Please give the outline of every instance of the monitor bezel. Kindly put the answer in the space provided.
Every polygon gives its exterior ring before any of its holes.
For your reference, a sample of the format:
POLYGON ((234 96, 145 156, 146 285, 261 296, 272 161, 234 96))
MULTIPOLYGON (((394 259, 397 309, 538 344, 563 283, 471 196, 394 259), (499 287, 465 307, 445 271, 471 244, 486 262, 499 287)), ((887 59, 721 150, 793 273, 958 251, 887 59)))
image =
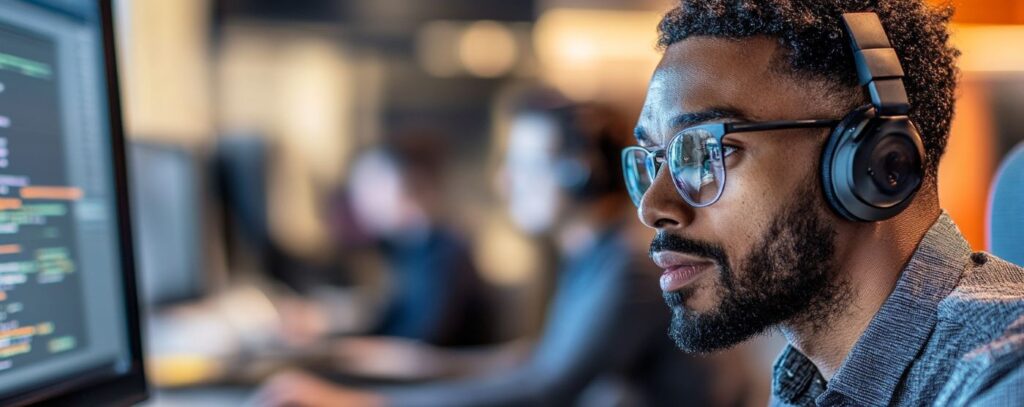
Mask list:
MULTIPOLYGON (((0 405, 25 405, 29 404, 46 406, 87 405, 107 405, 122 406, 133 405, 148 398, 148 390, 144 370, 139 305, 138 301, 132 235, 130 218, 124 131, 122 119, 114 35, 113 8, 111 0, 96 0, 100 13, 105 76, 107 86, 108 112, 116 198, 122 276, 130 359, 130 365, 124 374, 92 375, 87 372, 77 372, 72 379, 48 384, 16 395, 0 399, 0 405)), ((109 368, 100 368, 101 371, 109 373, 109 368)))

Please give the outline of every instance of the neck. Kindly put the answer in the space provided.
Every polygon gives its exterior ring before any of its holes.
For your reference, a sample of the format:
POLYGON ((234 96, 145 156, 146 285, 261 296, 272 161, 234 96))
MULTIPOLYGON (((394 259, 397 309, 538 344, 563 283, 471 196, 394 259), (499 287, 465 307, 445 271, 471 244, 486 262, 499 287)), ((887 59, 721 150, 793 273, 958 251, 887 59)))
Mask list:
POLYGON ((892 292, 903 270, 926 233, 941 213, 937 200, 921 196, 917 199, 930 203, 913 205, 898 216, 886 221, 869 224, 846 224, 837 229, 838 235, 845 238, 837 244, 837 256, 838 274, 848 281, 849 298, 846 305, 828 319, 827 326, 814 326, 808 323, 787 324, 782 327, 782 331, 792 345, 811 360, 825 379, 830 380, 838 372, 844 361, 875 315, 892 292))

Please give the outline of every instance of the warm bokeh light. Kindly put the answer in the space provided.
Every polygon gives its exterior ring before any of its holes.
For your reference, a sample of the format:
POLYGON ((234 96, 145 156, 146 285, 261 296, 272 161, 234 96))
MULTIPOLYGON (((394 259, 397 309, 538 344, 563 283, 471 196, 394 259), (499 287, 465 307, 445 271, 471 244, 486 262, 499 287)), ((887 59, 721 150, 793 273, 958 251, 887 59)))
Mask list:
POLYGON ((482 77, 496 77, 507 73, 513 68, 517 61, 518 55, 516 40, 512 32, 505 26, 494 21, 484 20, 469 25, 461 35, 458 42, 459 58, 467 70, 474 75, 482 77))
POLYGON ((310 254, 322 249, 327 239, 320 208, 327 192, 318 186, 338 184, 343 176, 347 156, 360 141, 372 138, 373 134, 356 134, 355 129, 373 119, 373 115, 357 116, 359 110, 374 103, 373 93, 359 97, 359 89, 373 88, 374 76, 365 76, 357 83, 354 78, 358 71, 343 47, 320 36, 297 30, 242 25, 225 30, 217 72, 221 131, 225 134, 267 138, 275 149, 275 170, 270 175, 270 223, 282 243, 292 252, 310 254))
POLYGON ((532 59, 528 42, 529 34, 532 24, 525 22, 501 22, 490 20, 469 21, 451 20, 435 20, 424 24, 418 31, 415 38, 415 56, 420 67, 432 76, 446 78, 464 76, 486 78, 496 78, 521 74, 532 59))
POLYGON ((451 21, 433 21, 426 24, 420 29, 416 39, 416 55, 419 65, 430 74, 437 77, 452 77, 461 73, 462 67, 459 62, 458 48, 452 45, 458 43, 459 36, 463 28, 463 24, 451 21))
POLYGON ((998 163, 997 140, 1000 134, 995 122, 990 79, 1024 73, 1024 53, 1014 50, 1006 44, 1024 44, 1024 25, 955 24, 951 27, 953 44, 962 51, 962 56, 958 62, 962 73, 958 94, 957 106, 948 146, 940 167, 939 180, 940 203, 953 217, 973 248, 980 250, 986 248, 985 229, 987 206, 987 198, 994 170, 998 163))
POLYGON ((962 52, 959 62, 961 70, 971 73, 988 72, 1024 72, 1024 52, 1007 46, 1007 44, 1024 44, 1024 25, 990 25, 968 24, 956 24, 951 27, 952 35, 952 40, 962 52))
POLYGON ((980 250, 985 248, 985 216, 989 186, 994 170, 994 140, 995 130, 985 87, 976 81, 966 81, 961 83, 957 110, 946 152, 939 169, 939 186, 940 204, 956 221, 960 229, 973 248, 980 250))
POLYGON ((660 53, 656 48, 656 26, 661 17, 661 12, 584 9, 553 9, 544 13, 537 22, 534 34, 534 44, 541 66, 541 76, 569 96, 578 100, 591 100, 595 99, 614 100, 624 95, 636 94, 646 88, 646 83, 660 58, 660 53))
POLYGON ((539 277, 538 274, 543 266, 540 261, 540 254, 535 246, 524 236, 513 228, 496 219, 482 227, 478 237, 477 260, 485 267, 480 268, 485 278, 498 285, 509 286, 521 285, 539 277))
POLYGON ((120 72, 123 83, 126 127, 132 136, 191 144, 198 144, 211 133, 214 127, 214 120, 211 113, 213 96, 210 74, 208 32, 204 24, 209 18, 209 8, 206 0, 184 0, 180 1, 120 1, 121 18, 118 31, 119 58, 125 68, 120 72))
POLYGON ((992 24, 1017 24, 1024 23, 1024 2, 1017 0, 987 0, 983 1, 969 0, 928 0, 932 4, 941 6, 952 4, 956 9, 953 21, 959 23, 992 24))

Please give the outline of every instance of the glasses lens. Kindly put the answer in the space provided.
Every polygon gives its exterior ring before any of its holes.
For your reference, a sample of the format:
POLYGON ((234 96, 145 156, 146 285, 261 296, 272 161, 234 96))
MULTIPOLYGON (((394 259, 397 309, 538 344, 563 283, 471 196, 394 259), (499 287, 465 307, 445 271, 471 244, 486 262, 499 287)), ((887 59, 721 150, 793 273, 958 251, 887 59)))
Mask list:
POLYGON ((654 175, 651 171, 647 162, 648 152, 644 149, 637 147, 631 147, 624 150, 622 155, 624 176, 628 192, 634 204, 639 206, 643 196, 652 184, 654 175))
POLYGON ((725 179, 725 171, 721 146, 719 142, 709 131, 698 128, 685 130, 677 135, 668 147, 667 159, 674 182, 678 191, 689 204, 696 207, 703 207, 714 203, 720 196, 724 187, 725 179))

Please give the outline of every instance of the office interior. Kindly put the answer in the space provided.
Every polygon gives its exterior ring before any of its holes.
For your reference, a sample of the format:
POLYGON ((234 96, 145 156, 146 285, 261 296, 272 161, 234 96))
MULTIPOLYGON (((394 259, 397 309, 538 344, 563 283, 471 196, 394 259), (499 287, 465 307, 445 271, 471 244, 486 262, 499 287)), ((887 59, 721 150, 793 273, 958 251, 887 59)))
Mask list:
MULTIPOLYGON (((542 88, 575 103, 600 105, 632 124, 639 112, 650 76, 659 60, 655 26, 672 2, 665 0, 310 0, 291 2, 268 0, 117 0, 114 12, 135 248, 147 376, 153 390, 148 406, 240 406, 265 379, 288 369, 310 370, 353 386, 418 384, 455 377, 484 369, 437 366, 421 348, 466 349, 522 345, 541 334, 559 270, 556 238, 525 231, 509 211, 506 170, 514 106, 523 96, 542 88), (477 295, 487 297, 480 324, 440 339, 381 337, 379 328, 398 289, 390 246, 382 248, 370 217, 384 224, 409 208, 393 192, 404 182, 424 182, 432 225, 442 226, 470 265, 428 261, 405 252, 403 262, 469 269, 477 295), (395 168, 381 151, 427 158, 428 174, 418 178, 395 168)), ((940 201, 975 250, 991 250, 992 185, 1005 158, 1024 141, 1024 53, 1010 50, 1024 42, 1024 4, 1013 0, 956 1, 952 42, 962 50, 956 119, 940 173, 940 201)), ((786 341, 776 334, 743 345, 723 363, 741 366, 750 405, 764 405, 769 396, 771 363, 786 341)), ((651 235, 636 221, 628 231, 645 245, 651 235)), ((418 237, 391 230, 386 237, 401 242, 418 237)), ((462 278, 441 269, 438 275, 462 278)))

